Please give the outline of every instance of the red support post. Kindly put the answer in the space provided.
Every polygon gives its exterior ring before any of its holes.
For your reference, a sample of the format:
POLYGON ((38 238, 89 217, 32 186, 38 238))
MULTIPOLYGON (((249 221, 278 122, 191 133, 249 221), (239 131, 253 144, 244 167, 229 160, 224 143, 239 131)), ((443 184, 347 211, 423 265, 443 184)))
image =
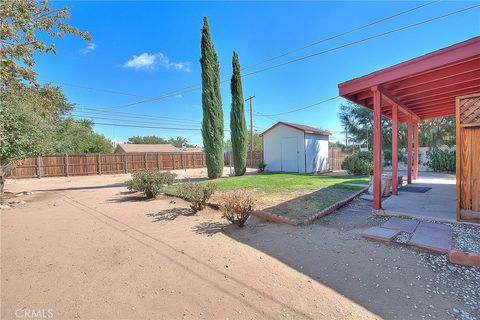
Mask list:
POLYGON ((380 210, 382 197, 381 190, 381 179, 382 181, 381 173, 382 169, 381 152, 381 134, 382 136, 381 127, 381 93, 376 86, 371 89, 373 93, 374 127, 374 146, 373 150, 374 156, 373 181, 373 210, 380 210))
POLYGON ((416 180, 418 176, 419 155, 418 126, 418 122, 414 122, 413 127, 413 131, 414 149, 414 153, 413 172, 413 179, 416 180))
POLYGON ((392 195, 398 195, 398 105, 393 103, 392 108, 392 195))
POLYGON ((408 152, 408 156, 407 165, 408 169, 407 178, 407 183, 410 184, 412 183, 412 132, 413 130, 412 117, 413 116, 409 115, 407 137, 407 141, 408 147, 407 145, 408 152))

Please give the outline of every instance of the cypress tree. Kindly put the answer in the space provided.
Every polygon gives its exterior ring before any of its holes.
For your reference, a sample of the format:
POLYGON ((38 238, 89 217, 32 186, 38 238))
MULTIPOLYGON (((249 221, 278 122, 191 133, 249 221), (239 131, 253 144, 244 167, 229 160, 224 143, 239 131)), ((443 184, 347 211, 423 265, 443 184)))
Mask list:
POLYGON ((240 65, 238 55, 235 51, 233 54, 232 63, 233 72, 231 80, 231 90, 232 100, 230 118, 231 139, 233 154, 233 158, 235 174, 236 176, 240 176, 244 174, 246 170, 246 163, 248 143, 248 136, 244 111, 244 102, 240 70, 240 65))
POLYGON ((222 104, 220 92, 220 69, 216 52, 212 42, 207 18, 204 16, 203 23, 201 45, 201 58, 200 60, 202 72, 202 107, 203 111, 202 132, 203 141, 206 158, 207 171, 209 179, 214 179, 222 176, 224 164, 224 129, 222 104))

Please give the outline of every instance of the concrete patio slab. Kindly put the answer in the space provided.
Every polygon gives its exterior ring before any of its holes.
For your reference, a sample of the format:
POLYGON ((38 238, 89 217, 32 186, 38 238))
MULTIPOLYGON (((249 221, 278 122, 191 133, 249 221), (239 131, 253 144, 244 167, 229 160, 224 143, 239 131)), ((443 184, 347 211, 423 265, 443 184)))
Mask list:
POLYGON ((446 225, 424 222, 420 222, 412 236, 408 244, 423 249, 431 250, 436 252, 443 253, 448 253, 451 249, 451 240, 452 234, 451 227, 446 225))
POLYGON ((400 233, 400 231, 398 230, 388 229, 380 227, 372 227, 362 232, 362 237, 363 237, 375 240, 383 241, 387 241, 387 242, 391 241, 394 237, 400 233))
POLYGON ((404 232, 413 233, 420 221, 416 220, 408 219, 403 219, 396 217, 392 217, 386 222, 381 226, 384 228, 398 230, 404 232))
POLYGON ((413 181, 412 186, 427 187, 432 188, 424 193, 403 192, 400 190, 397 196, 391 196, 382 202, 382 206, 386 215, 399 216, 408 216, 421 219, 429 219, 437 221, 452 222, 456 222, 456 182, 455 175, 449 174, 421 172, 419 179, 413 181))

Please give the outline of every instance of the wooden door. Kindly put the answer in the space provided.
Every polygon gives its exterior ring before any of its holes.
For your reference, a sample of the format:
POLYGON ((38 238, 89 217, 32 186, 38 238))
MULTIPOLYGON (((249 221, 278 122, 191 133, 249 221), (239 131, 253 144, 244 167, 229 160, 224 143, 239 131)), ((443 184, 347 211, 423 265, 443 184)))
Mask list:
POLYGON ((457 138, 456 136, 457 145, 457 219, 462 220, 467 220, 480 221, 480 94, 476 94, 457 98, 457 138))

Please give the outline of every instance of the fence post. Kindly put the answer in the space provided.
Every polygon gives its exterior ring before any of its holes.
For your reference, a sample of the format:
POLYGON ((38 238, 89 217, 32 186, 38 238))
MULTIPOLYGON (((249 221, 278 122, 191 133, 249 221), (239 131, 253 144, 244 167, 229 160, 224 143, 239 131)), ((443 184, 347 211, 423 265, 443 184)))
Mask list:
POLYGON ((127 153, 124 153, 124 173, 128 173, 127 162, 127 153))
POLYGON ((36 160, 37 163, 35 164, 37 164, 36 169, 37 177, 40 178, 41 176, 41 167, 40 165, 41 157, 37 157, 36 160))
POLYGON ((171 154, 172 162, 173 170, 175 170, 175 158, 174 153, 171 154))
POLYGON ((157 170, 160 170, 160 154, 161 153, 157 152, 157 170))
POLYGON ((97 158, 97 170, 98 174, 102 174, 101 163, 101 155, 102 154, 98 153, 97 158))
POLYGON ((181 169, 187 169, 185 168, 184 159, 184 154, 183 153, 179 154, 181 155, 181 169))
POLYGON ((65 153, 64 158, 65 172, 65 174, 68 178, 69 174, 69 166, 68 157, 68 153, 65 153))
POLYGON ((193 168, 196 168, 196 164, 195 163, 196 159, 195 154, 196 156, 196 153, 192 153, 193 168))

